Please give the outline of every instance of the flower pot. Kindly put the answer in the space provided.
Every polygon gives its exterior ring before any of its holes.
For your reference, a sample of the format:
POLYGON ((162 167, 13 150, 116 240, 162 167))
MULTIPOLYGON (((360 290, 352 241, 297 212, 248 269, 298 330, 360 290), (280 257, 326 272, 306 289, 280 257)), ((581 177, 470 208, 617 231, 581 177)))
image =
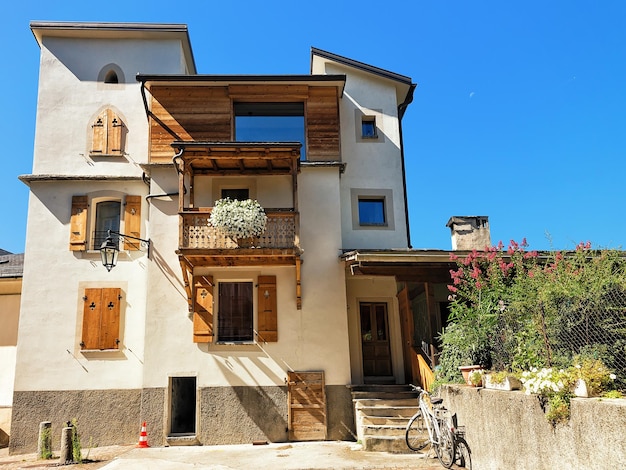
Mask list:
POLYGON ((469 376, 470 372, 475 371, 480 371, 484 368, 480 365, 469 365, 467 366, 460 366, 459 368, 461 372, 466 383, 467 384, 473 386, 473 385, 470 380, 469 376))
POLYGON ((497 382, 493 381, 493 374, 485 374, 484 379, 484 387, 488 389, 504 390, 508 391, 521 389, 521 381, 515 377, 511 376, 507 376, 502 382, 497 382))
POLYGON ((254 248, 254 237, 242 237, 235 239, 236 243, 239 248, 254 248))
POLYGON ((575 383, 574 389, 573 392, 575 396, 584 398, 588 398, 590 395, 586 381, 583 379, 578 379, 575 383))

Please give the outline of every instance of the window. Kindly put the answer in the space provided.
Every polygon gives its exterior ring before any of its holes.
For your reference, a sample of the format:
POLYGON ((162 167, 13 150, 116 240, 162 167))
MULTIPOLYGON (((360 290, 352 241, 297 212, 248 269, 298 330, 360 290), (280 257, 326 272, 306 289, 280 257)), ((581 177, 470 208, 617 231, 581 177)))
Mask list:
POLYGON ((301 160, 305 160, 305 138, 304 103, 235 103, 234 107, 235 117, 235 139, 239 142, 298 142, 302 143, 301 152, 301 160))
POLYGON ((92 249, 98 249, 106 239, 109 231, 120 232, 121 206, 121 201, 104 201, 96 204, 95 230, 92 239, 92 249))
POLYGON ((110 109, 106 109, 95 120, 92 125, 92 147, 90 152, 90 156, 120 156, 124 153, 123 150, 125 134, 124 130, 124 126, 120 118, 110 109))
POLYGON ((234 282, 225 280, 218 283, 218 313, 216 326, 213 313, 214 301, 214 286, 213 275, 193 276, 194 296, 193 341, 197 343, 212 343, 216 334, 218 342, 251 342, 257 339, 262 342, 274 342, 278 341, 277 299, 276 276, 268 275, 262 275, 258 276, 256 287, 257 291, 256 316, 257 330, 254 329, 255 317, 255 306, 253 301, 254 287, 253 282, 243 281, 234 282))
POLYGON ((378 226, 382 226, 386 225, 385 204, 384 198, 374 198, 369 197, 365 198, 359 198, 358 203, 359 225, 364 226, 371 225, 378 226))
POLYGON ((221 198, 229 198, 233 200, 237 200, 241 201, 249 199, 249 189, 245 188, 236 188, 232 189, 221 189, 221 198))
POLYGON ((253 341, 253 287, 252 282, 219 282, 219 296, 218 303, 219 307, 218 318, 218 340, 222 342, 230 342, 253 341))
POLYGON ((84 304, 83 311, 82 337, 80 345, 82 350, 95 350, 118 349, 120 341, 120 313, 121 289, 117 288, 85 288, 83 299, 84 304))
POLYGON ((351 188, 350 192, 351 196, 352 224, 353 230, 395 230, 393 200, 393 191, 389 189, 361 188, 351 188))
POLYGON ((377 132, 376 121, 374 116, 363 116, 361 128, 362 128, 362 138, 373 139, 377 138, 377 132))
POLYGON ((114 70, 110 70, 106 75, 103 82, 111 84, 115 84, 119 83, 118 75, 117 74, 114 70))
MULTIPOLYGON (((119 199, 106 199, 95 202, 91 201, 87 195, 73 196, 72 201, 70 221, 70 251, 98 250, 105 240, 109 231, 120 232, 137 238, 141 238, 141 196, 127 195, 124 199, 124 203, 119 199), (122 229, 121 225, 122 221, 124 225, 122 229)), ((140 246, 138 240, 124 239, 123 249, 131 251, 139 250, 140 246)))

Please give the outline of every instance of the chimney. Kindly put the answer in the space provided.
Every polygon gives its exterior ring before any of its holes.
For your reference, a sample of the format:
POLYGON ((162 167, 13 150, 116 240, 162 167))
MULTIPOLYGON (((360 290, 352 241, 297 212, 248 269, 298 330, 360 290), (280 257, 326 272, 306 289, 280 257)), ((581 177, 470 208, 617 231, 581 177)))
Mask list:
POLYGON ((449 219, 446 225, 451 231, 452 250, 482 250, 486 247, 490 247, 491 245, 489 224, 487 216, 454 216, 449 219))

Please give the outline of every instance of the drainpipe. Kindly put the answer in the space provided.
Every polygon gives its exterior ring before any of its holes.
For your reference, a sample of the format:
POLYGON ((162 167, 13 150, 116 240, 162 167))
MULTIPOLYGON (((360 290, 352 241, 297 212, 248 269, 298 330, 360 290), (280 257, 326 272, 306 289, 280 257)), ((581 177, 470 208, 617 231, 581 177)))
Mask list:
POLYGON ((412 248, 411 243, 408 202, 406 177, 405 160, 404 151, 403 136, 402 119, 407 107, 413 100, 414 91, 417 85, 412 83, 403 103, 398 106, 399 132, 400 140, 401 159, 402 167, 403 191, 405 214, 405 219, 407 235, 407 245, 410 250, 412 248))

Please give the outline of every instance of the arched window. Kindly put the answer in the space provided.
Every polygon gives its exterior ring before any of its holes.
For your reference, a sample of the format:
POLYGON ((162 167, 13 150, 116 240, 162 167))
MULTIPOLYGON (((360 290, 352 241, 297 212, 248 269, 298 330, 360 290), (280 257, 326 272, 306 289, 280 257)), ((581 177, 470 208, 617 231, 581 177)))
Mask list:
POLYGON ((120 82, 119 81, 117 73, 113 70, 109 70, 105 76, 104 81, 104 83, 116 84, 120 82))
POLYGON ((123 70, 119 66, 114 63, 110 63, 103 66, 100 70, 98 74, 97 81, 102 83, 109 84, 121 84, 125 83, 125 76, 123 70))

